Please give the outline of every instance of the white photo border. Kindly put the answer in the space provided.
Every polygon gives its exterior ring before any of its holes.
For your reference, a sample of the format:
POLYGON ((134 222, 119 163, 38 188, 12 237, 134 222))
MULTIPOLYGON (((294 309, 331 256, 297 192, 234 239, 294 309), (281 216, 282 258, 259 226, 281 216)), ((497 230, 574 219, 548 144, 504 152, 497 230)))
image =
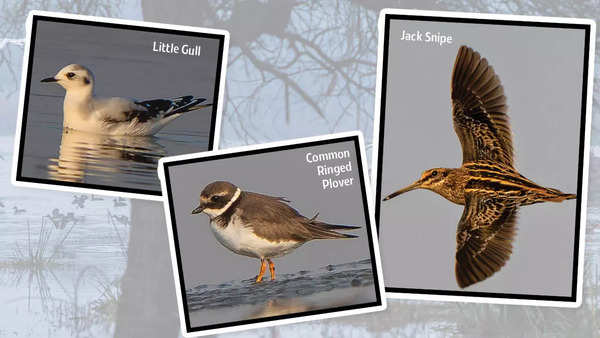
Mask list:
POLYGON ((158 169, 163 192, 164 206, 175 286, 182 333, 184 337, 193 337, 216 334, 309 321, 359 314, 368 313, 385 310, 387 306, 375 221, 371 193, 367 160, 363 137, 360 131, 349 132, 289 140, 249 146, 237 147, 214 151, 160 158, 158 169), (359 305, 347 306, 352 309, 326 310, 309 311, 320 314, 304 314, 300 313, 246 320, 228 325, 228 323, 203 326, 199 328, 191 328, 182 291, 181 271, 173 232, 173 216, 169 190, 165 177, 165 172, 169 163, 178 162, 184 164, 200 159, 210 161, 209 157, 218 157, 222 155, 230 155, 230 157, 243 156, 258 152, 271 152, 284 151, 295 146, 301 147, 305 145, 338 143, 336 142, 351 141, 361 150, 357 154, 357 159, 361 164, 360 175, 363 179, 362 184, 363 203, 367 206, 369 223, 368 228, 372 265, 376 266, 374 272, 377 301, 370 305, 363 306, 359 305))
POLYGON ((584 257, 590 146, 595 47, 596 28, 595 21, 590 19, 547 17, 495 14, 393 9, 388 8, 381 11, 378 22, 378 49, 372 161, 372 187, 375 206, 375 217, 379 225, 381 197, 381 173, 383 137, 384 124, 380 122, 385 113, 382 109, 382 102, 385 89, 383 85, 384 67, 388 57, 384 54, 389 37, 389 22, 391 16, 409 18, 422 21, 433 20, 452 22, 474 22, 512 25, 531 26, 548 25, 558 27, 569 25, 576 25, 585 30, 586 37, 585 74, 583 79, 582 125, 580 135, 583 146, 579 160, 582 165, 579 169, 577 201, 578 218, 576 226, 575 237, 572 295, 568 297, 494 293, 483 292, 451 291, 401 288, 386 285, 386 293, 389 298, 420 300, 464 302, 577 308, 582 304, 584 257))
POLYGON ((208 151, 218 149, 220 138, 223 105, 230 37, 229 32, 224 30, 130 20, 118 19, 72 14, 34 10, 29 12, 26 22, 26 32, 20 88, 18 113, 14 143, 11 182, 14 186, 32 188, 40 188, 61 191, 105 195, 159 201, 163 201, 159 191, 155 192, 147 190, 119 187, 111 187, 107 185, 91 184, 61 181, 57 180, 22 177, 23 148, 25 132, 22 128, 26 123, 25 119, 27 114, 24 109, 30 88, 28 81, 32 70, 33 57, 31 49, 34 20, 49 20, 79 24, 95 24, 120 29, 134 29, 175 34, 180 33, 191 33, 204 34, 211 38, 220 40, 217 81, 219 85, 215 85, 217 103, 213 103, 209 145, 208 151))

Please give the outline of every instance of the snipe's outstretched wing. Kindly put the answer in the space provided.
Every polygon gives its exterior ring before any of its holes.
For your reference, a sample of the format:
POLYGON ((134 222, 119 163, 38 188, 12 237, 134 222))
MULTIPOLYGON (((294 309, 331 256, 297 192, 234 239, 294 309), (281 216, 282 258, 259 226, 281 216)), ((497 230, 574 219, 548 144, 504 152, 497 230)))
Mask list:
POLYGON ((481 58, 479 54, 466 46, 460 46, 453 69, 451 88, 451 96, 453 107, 453 120, 454 128, 462 145, 463 155, 463 162, 486 161, 499 162, 512 167, 513 161, 512 137, 507 112, 506 100, 501 82, 485 58, 481 58))
POLYGON ((466 193, 465 208, 457 229, 457 245, 455 271, 458 286, 464 288, 487 278, 502 268, 512 253, 512 241, 516 231, 517 207, 506 200, 487 196, 482 196, 475 193, 466 193))

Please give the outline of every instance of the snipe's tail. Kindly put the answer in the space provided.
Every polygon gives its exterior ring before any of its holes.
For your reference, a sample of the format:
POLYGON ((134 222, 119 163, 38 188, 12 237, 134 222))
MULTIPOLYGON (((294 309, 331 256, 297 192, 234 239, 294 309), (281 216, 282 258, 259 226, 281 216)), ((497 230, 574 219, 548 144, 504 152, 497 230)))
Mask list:
POLYGON ((547 197, 545 199, 546 201, 555 202, 561 202, 565 200, 575 199, 577 196, 576 194, 572 194, 564 193, 559 190, 550 188, 547 188, 548 193, 549 193, 547 197))

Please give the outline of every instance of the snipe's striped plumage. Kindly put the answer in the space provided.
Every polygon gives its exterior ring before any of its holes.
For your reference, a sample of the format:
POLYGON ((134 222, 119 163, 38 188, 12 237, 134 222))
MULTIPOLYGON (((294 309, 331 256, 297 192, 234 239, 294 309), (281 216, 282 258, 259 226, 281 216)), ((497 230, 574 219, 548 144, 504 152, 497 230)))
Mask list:
POLYGON ((385 197, 384 201, 408 191, 420 188, 435 192, 454 203, 465 206, 462 216, 458 224, 456 239, 457 243, 455 272, 458 285, 463 288, 488 278, 503 267, 512 252, 512 241, 516 231, 517 210, 521 206, 544 202, 558 202, 576 198, 576 194, 566 194, 556 189, 543 187, 522 176, 513 166, 513 155, 512 138, 503 88, 499 79, 487 60, 467 46, 460 46, 453 69, 451 87, 452 111, 454 128, 462 145, 463 161, 461 168, 437 168, 426 170, 416 182, 385 197))

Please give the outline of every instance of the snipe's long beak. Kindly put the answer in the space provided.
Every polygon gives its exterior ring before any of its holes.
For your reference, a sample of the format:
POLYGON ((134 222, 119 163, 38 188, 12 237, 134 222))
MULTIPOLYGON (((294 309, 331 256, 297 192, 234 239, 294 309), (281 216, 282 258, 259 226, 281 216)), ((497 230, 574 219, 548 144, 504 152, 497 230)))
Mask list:
POLYGON ((395 197, 406 192, 419 188, 421 186, 421 182, 420 181, 416 181, 416 182, 410 185, 391 194, 387 196, 382 200, 385 201, 386 201, 395 197))
POLYGON ((40 82, 46 83, 49 82, 57 82, 58 80, 53 77, 49 77, 49 78, 42 79, 40 82))
POLYGON ((202 212, 205 208, 205 206, 201 204, 202 205, 200 205, 191 212, 191 214, 197 214, 202 212))

